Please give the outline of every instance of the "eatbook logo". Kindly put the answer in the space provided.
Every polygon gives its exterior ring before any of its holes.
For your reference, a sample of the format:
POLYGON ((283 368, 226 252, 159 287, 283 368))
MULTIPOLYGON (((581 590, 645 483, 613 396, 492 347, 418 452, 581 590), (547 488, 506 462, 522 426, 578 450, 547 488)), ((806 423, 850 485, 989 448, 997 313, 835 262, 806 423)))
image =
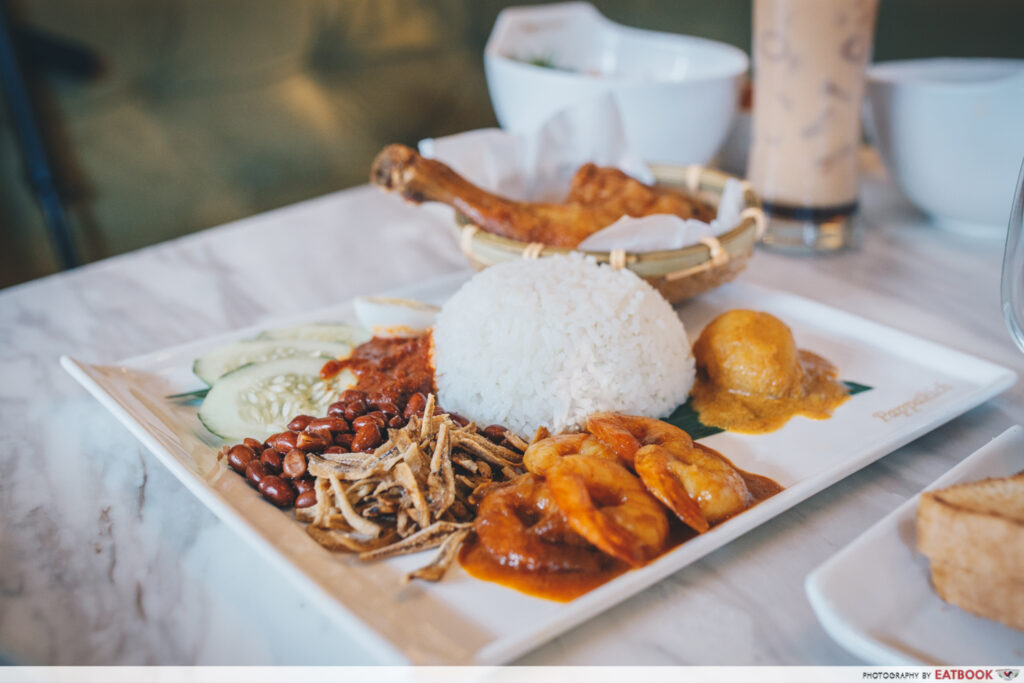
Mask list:
POLYGON ((1019 675, 1020 671, 1017 669, 1004 669, 996 671, 1000 679, 1006 681, 1011 681, 1017 679, 1019 675))

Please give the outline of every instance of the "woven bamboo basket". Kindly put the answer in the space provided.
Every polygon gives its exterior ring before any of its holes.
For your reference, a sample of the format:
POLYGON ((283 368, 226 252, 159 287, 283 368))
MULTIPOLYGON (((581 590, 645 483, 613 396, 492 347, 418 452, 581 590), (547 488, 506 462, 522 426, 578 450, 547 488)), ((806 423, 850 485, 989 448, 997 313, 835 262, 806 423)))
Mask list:
MULTIPOLYGON (((696 244, 681 249, 634 253, 617 250, 609 252, 582 252, 602 263, 608 263, 617 268, 627 268, 648 281, 670 302, 677 303, 709 290, 733 279, 744 269, 766 224, 759 199, 747 181, 742 181, 744 186, 741 219, 735 227, 717 237, 709 237, 696 244)), ((525 243, 485 232, 459 215, 456 228, 461 249, 475 269, 480 270, 494 264, 520 258, 537 258, 568 253, 574 250, 535 243, 525 243)), ((717 207, 726 182, 731 176, 719 171, 698 166, 651 165, 659 185, 682 190, 717 207)))

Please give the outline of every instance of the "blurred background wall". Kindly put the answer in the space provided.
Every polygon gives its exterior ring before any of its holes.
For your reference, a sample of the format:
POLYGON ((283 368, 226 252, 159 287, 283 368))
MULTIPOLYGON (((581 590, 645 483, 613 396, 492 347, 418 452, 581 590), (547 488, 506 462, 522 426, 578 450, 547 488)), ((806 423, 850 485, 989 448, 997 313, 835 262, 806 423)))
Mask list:
MULTIPOLYGON (((493 0, 103 0, 0 0, 11 24, 14 41, 82 262, 93 261, 363 182, 374 154, 388 142, 414 143, 422 138, 495 125, 482 68, 482 49, 497 12, 513 3, 493 0)), ((1024 57, 1024 2, 1017 0, 881 0, 874 60, 940 56, 1024 57)), ((57 264, 12 128, 9 101, 0 105, 0 288, 57 271, 57 264)), ((640 27, 706 36, 750 50, 750 0, 593 0, 603 13, 616 21, 640 27)))

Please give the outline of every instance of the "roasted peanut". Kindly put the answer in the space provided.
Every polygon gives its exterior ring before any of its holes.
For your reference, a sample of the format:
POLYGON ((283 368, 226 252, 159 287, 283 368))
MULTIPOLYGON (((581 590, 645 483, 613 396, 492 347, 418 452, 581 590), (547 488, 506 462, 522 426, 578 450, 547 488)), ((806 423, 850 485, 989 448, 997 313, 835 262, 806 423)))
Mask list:
POLYGON ((399 429, 403 427, 407 424, 408 420, 404 417, 400 415, 396 415, 389 419, 387 424, 388 428, 395 429, 399 429))
POLYGON ((307 464, 306 456, 304 452, 298 449, 293 449, 284 456, 282 463, 282 472, 285 477, 293 479, 303 476, 306 472, 307 464))
POLYGON ((346 403, 344 414, 345 419, 351 422, 368 411, 368 407, 365 401, 357 399, 346 403))
POLYGON ((311 416, 302 414, 304 415, 299 415, 292 419, 292 421, 288 423, 288 429, 292 431, 301 432, 305 430, 310 423, 314 421, 315 418, 311 416))
POLYGON ((272 435, 267 440, 267 445, 282 454, 287 452, 296 447, 298 433, 293 431, 287 431, 272 435))
POLYGON ((401 410, 398 405, 393 403, 382 402, 377 405, 378 409, 389 418, 401 414, 401 410))
POLYGON ((249 446, 242 444, 238 444, 231 447, 228 452, 227 458, 230 466, 237 472, 244 473, 246 467, 255 457, 255 451, 249 446))
POLYGON ((422 416, 424 410, 426 405, 426 396, 422 393, 417 392, 411 396, 405 406, 403 414, 407 419, 414 415, 418 416, 422 416))
POLYGON ((487 439, 496 444, 501 444, 505 439, 505 435, 506 429, 499 425, 491 425, 480 431, 487 439))
POLYGON ((362 427, 368 424, 375 423, 378 428, 383 430, 386 427, 387 419, 383 412, 375 411, 359 417, 352 422, 352 428, 357 432, 362 427))
POLYGON ((246 438, 243 440, 243 444, 248 446, 254 450, 254 453, 260 453, 264 447, 262 443, 252 438, 246 438))
POLYGON ((313 490, 315 485, 315 480, 311 477, 307 475, 296 479, 292 483, 300 494, 307 491, 313 490))
POLYGON ((269 475, 264 477, 259 481, 258 488, 265 498, 279 507, 289 507, 294 503, 296 496, 295 488, 281 477, 274 475, 269 475))
POLYGON ((325 440, 330 441, 334 438, 328 425, 314 421, 309 424, 305 429, 304 434, 312 435, 325 440))
POLYGON ((275 448, 269 448, 264 450, 260 458, 261 461, 274 473, 280 472, 282 464, 282 456, 275 448))
POLYGON ((252 486, 256 487, 262 478, 271 474, 271 470, 263 461, 253 459, 248 465, 245 470, 245 477, 252 486))
POLYGON ((376 422, 371 422, 358 428, 351 445, 352 452, 364 452, 372 450, 383 443, 381 432, 376 422))
POLYGON ((310 507, 316 504, 317 500, 317 496, 315 490, 310 489, 299 493, 294 502, 295 507, 300 508, 310 507))
POLYGON ((318 433, 322 434, 326 432, 332 433, 347 432, 351 430, 349 423, 343 417, 326 417, 313 420, 307 425, 306 430, 311 433, 318 433))
POLYGON ((298 435, 296 444, 296 448, 305 452, 321 452, 333 443, 329 433, 322 435, 317 433, 303 432, 298 435))
POLYGON ((370 395, 367 401, 369 405, 383 412, 393 415, 400 412, 398 406, 401 402, 402 396, 402 390, 396 386, 390 385, 370 395))

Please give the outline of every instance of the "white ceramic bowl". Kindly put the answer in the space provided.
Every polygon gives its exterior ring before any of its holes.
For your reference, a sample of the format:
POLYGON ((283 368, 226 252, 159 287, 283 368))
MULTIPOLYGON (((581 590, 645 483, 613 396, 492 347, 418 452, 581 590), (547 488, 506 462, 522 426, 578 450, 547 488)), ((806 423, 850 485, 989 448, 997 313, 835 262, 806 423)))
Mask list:
POLYGON ((868 72, 868 95, 867 126, 879 147, 889 171, 913 203, 936 218, 940 226, 975 233, 1004 234, 1017 177, 1024 151, 1024 60, 945 58, 887 62, 872 65, 868 72))
POLYGON ((484 59, 489 91, 498 120, 504 129, 531 131, 561 109, 609 92, 614 95, 621 112, 629 147, 647 161, 677 164, 704 164, 715 154, 731 127, 741 78, 748 68, 747 54, 735 47, 708 39, 630 28, 609 21, 588 3, 567 3, 543 6, 510 8, 500 13, 485 49, 484 59), (555 67, 529 63, 538 59, 555 67))

